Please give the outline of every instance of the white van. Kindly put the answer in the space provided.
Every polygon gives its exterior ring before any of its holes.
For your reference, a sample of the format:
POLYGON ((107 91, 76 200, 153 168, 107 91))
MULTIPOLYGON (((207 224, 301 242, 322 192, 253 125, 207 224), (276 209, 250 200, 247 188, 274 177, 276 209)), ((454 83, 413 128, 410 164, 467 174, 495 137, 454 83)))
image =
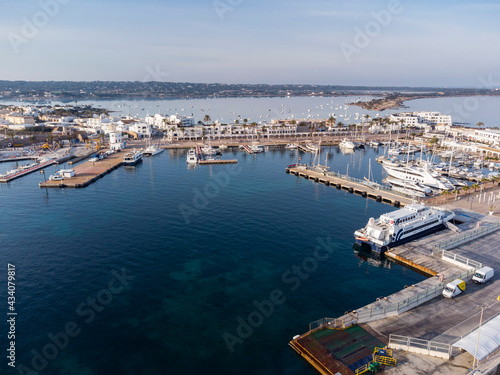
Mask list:
POLYGON ((465 281, 464 281, 460 279, 457 279, 447 284, 443 290, 442 295, 447 298, 452 298, 458 295, 464 291, 466 286, 465 281))
POLYGON ((479 284, 484 284, 494 276, 494 271, 492 268, 488 267, 481 267, 483 268, 477 270, 472 279, 473 282, 479 284))

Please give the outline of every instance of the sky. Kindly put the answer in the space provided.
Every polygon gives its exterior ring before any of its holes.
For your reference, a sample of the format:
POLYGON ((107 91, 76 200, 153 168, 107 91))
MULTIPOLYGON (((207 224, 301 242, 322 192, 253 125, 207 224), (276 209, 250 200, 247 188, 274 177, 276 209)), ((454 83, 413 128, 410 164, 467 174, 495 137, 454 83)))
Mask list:
POLYGON ((3 10, 0 14, 0 80, 145 81, 232 83, 364 85, 373 86, 463 87, 500 87, 500 4, 493 1, 365 0, 340 1, 334 0, 180 0, 3 0, 3 10))

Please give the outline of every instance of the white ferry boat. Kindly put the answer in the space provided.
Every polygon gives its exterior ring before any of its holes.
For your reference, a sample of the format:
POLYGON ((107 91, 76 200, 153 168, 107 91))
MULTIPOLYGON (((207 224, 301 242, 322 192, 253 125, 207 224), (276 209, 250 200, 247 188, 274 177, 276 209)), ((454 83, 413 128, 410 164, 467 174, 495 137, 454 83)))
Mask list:
POLYGON ((372 251, 383 254, 387 249, 434 232, 442 228, 455 216, 454 212, 438 208, 425 206, 424 204, 417 204, 413 203, 395 211, 381 215, 378 219, 370 218, 367 224, 364 228, 355 231, 354 235, 356 243, 361 246, 366 245, 370 246, 372 251))
POLYGON ((141 151, 134 151, 136 150, 126 153, 123 159, 123 164, 126 166, 135 165, 143 161, 142 160, 143 155, 141 151))
POLYGON ((198 162, 198 158, 196 154, 196 152, 194 148, 192 148, 188 151, 186 161, 189 164, 195 164, 198 162))

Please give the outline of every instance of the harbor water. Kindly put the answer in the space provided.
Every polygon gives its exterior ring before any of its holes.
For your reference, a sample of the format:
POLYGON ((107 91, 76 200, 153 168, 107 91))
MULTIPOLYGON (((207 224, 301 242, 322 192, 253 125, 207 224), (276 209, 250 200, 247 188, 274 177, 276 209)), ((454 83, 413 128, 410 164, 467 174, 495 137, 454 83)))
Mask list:
MULTIPOLYGON (((314 373, 286 345, 293 336, 307 331, 309 322, 324 317, 337 317, 425 278, 399 265, 356 256, 353 250, 353 232, 369 220, 395 208, 384 204, 287 174, 284 167, 296 161, 296 152, 276 146, 259 155, 249 155, 234 149, 223 157, 237 159, 239 164, 187 167, 185 150, 170 150, 145 160, 134 168, 119 168, 85 189, 39 189, 38 182, 44 179, 38 172, 0 186, 0 238, 4 297, 8 262, 16 266, 16 368, 38 369, 40 374, 200 374, 208 372, 219 374, 299 374, 314 373)), ((362 178, 368 175, 368 159, 382 152, 368 149, 345 155, 334 146, 323 149, 322 164, 328 150, 328 164, 332 170, 362 178)), ((372 161, 373 175, 380 179, 380 166, 372 161)), ((18 373, 4 364, 2 373, 18 373)), ((302 155, 302 162, 309 162, 310 155, 302 155)), ((60 167, 46 169, 47 176, 60 167)))
MULTIPOLYGON (((108 109, 112 115, 119 117, 128 115, 142 117, 159 113, 171 115, 175 114, 194 117, 195 122, 202 121, 207 114, 213 121, 217 120, 221 123, 231 123, 237 120, 241 123, 247 118, 249 124, 253 122, 262 123, 277 119, 327 119, 331 116, 335 117, 337 122, 348 124, 361 123, 367 114, 371 118, 384 117, 396 112, 431 111, 451 115, 454 123, 461 123, 469 127, 476 127, 477 122, 483 122, 486 127, 500 127, 500 121, 497 115, 497 109, 500 104, 500 97, 490 96, 455 97, 421 99, 404 102, 404 107, 395 110, 377 111, 366 110, 358 106, 348 104, 360 101, 369 101, 374 97, 353 95, 334 97, 305 97, 241 98, 174 99, 162 100, 84 100, 78 101, 77 105, 89 105, 108 109)), ((51 105, 64 104, 74 105, 74 101, 51 101, 51 105)), ((20 105, 19 101, 5 101, 1 104, 7 104, 20 105)), ((27 101, 20 103, 28 104, 31 102, 27 101)))

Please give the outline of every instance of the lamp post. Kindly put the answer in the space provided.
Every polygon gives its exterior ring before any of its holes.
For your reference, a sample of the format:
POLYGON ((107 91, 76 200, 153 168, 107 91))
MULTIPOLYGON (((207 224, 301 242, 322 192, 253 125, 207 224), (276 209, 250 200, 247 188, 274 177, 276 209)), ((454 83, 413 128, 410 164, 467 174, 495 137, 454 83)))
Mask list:
POLYGON ((477 307, 481 307, 480 323, 479 324, 477 341, 475 351, 473 364, 473 368, 477 367, 479 363, 479 362, 476 357, 477 355, 478 348, 480 336, 480 332, 482 323, 483 314, 484 310, 487 306, 483 305, 477 305, 477 307))

